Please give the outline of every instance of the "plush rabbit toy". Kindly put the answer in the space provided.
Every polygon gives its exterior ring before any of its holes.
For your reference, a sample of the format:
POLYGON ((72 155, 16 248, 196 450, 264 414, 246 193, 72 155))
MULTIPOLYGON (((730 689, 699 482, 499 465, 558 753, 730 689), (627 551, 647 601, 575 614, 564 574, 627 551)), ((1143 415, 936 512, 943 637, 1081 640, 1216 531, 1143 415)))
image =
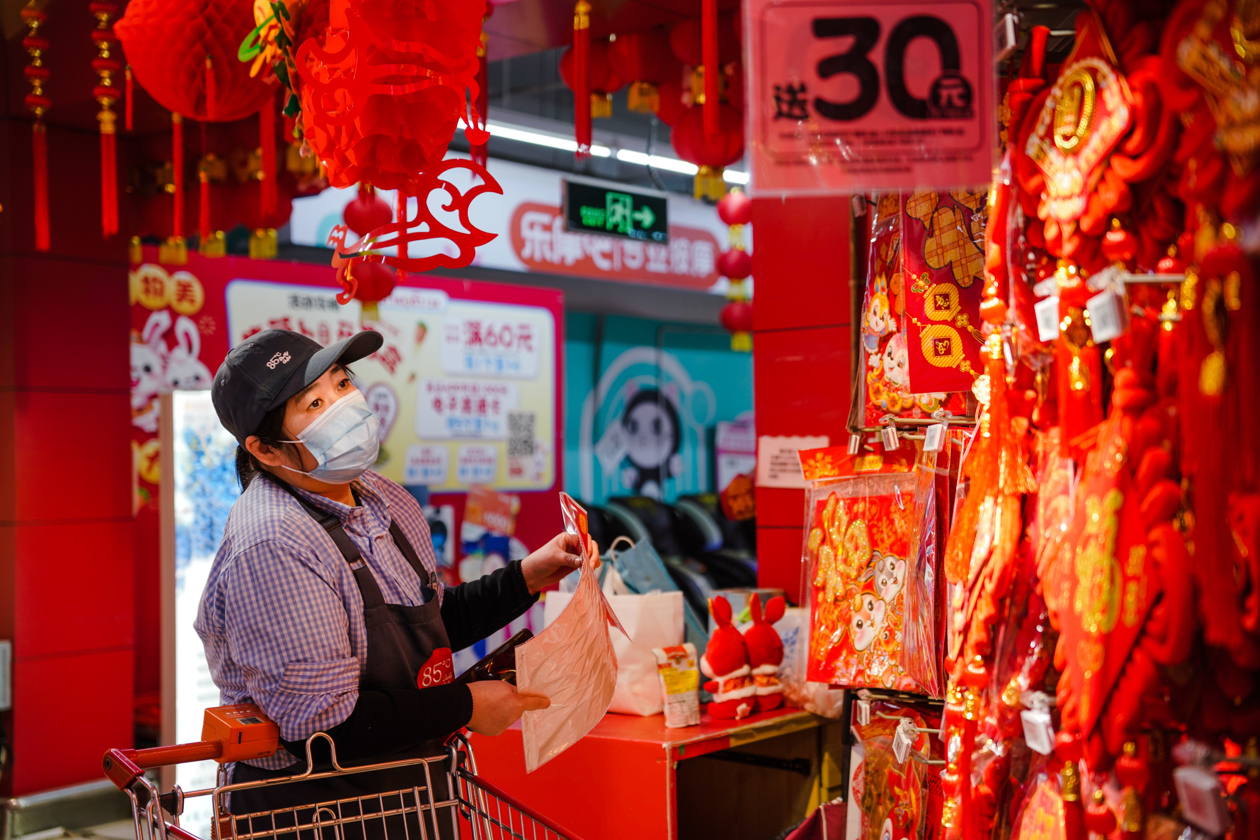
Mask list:
POLYGON ((709 601, 710 612, 716 624, 700 662, 701 671, 710 679, 703 688, 714 696, 707 708, 713 719, 739 719, 749 716, 755 709, 757 688, 753 680, 744 637, 732 624, 732 609, 725 597, 717 596, 709 601))
POLYGON ((748 660, 756 691, 756 712, 763 712, 778 708, 782 703, 782 687, 778 674, 784 655, 783 643, 773 625, 783 617, 785 610, 785 600, 781 595, 768 600, 763 617, 760 596, 754 592, 748 605, 753 624, 744 631, 744 640, 748 655, 748 660))

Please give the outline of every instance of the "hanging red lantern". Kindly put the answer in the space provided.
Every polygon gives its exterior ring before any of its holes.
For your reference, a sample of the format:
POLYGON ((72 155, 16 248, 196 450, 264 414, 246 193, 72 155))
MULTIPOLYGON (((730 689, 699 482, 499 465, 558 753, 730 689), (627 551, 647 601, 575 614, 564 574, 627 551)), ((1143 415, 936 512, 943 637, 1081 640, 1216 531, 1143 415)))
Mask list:
POLYGON ((736 189, 725 195, 717 204, 718 215, 726 225, 742 225, 751 223, 752 201, 744 191, 736 189))
POLYGON ((716 201, 725 196, 724 168, 740 160, 744 152, 742 116, 734 109, 724 104, 719 106, 719 132, 706 136, 702 111, 696 107, 684 109, 671 133, 671 141, 676 152, 682 159, 698 166, 699 170, 695 178, 694 194, 697 199, 704 198, 716 201))
POLYGON ((477 96, 477 53, 485 7, 484 1, 435 3, 422 9, 400 0, 344 0, 330 9, 329 25, 321 37, 306 40, 296 54, 303 129, 309 144, 326 168, 330 185, 344 188, 364 180, 382 189, 404 188, 411 196, 421 172, 441 161, 461 117, 467 124, 466 135, 471 143, 484 143, 488 135, 474 106, 477 96))
POLYGON ((733 248, 720 254, 716 262, 716 267, 721 275, 735 281, 741 281, 748 278, 752 272, 752 263, 751 256, 741 248, 733 248))
POLYGON ((619 77, 629 80, 628 105, 630 110, 643 113, 657 113, 660 108, 660 84, 680 78, 682 67, 671 48, 668 31, 662 27, 619 35, 610 47, 610 60, 619 77))
POLYGON ((679 76, 657 85, 658 105, 656 114, 660 121, 672 127, 676 124, 678 119, 687 106, 683 101, 684 87, 679 76))
POLYGON ((394 214, 388 203, 378 195, 370 185, 360 183, 357 197, 351 200, 343 210, 343 219, 348 228, 358 236, 365 236, 373 230, 392 221, 394 214))
POLYGON ((741 352, 751 351, 753 323, 753 309, 750 302, 741 299, 729 301, 722 309, 720 315, 720 321, 723 327, 732 334, 732 349, 741 352))
MULTIPOLYGON (((675 55, 684 65, 695 68, 703 65, 703 40, 701 18, 692 18, 680 21, 671 27, 669 37, 671 48, 675 55)), ((740 42, 735 31, 735 16, 729 12, 718 16, 718 63, 723 65, 739 60, 741 55, 740 42)))
POLYGON ((261 200, 262 179, 253 179, 233 189, 231 211, 232 218, 251 232, 250 247, 250 257, 263 259, 275 257, 277 248, 276 229, 288 222, 292 212, 292 190, 287 180, 277 183, 278 200, 272 212, 263 212, 261 200))
MULTIPOLYGON (((625 86, 625 81, 614 66, 612 58, 612 44, 605 40, 590 42, 589 49, 586 85, 589 92, 590 114, 591 118, 605 118, 612 117, 611 94, 625 86)), ((562 54, 559 66, 559 70, 563 83, 576 93, 579 80, 579 76, 576 69, 576 52, 574 47, 570 47, 562 54)))
POLYGON ((114 53, 116 42, 111 21, 117 14, 117 5, 107 0, 93 0, 89 8, 97 23, 92 38, 98 54, 91 64, 98 77, 98 83, 94 88, 93 94, 100 107, 97 117, 99 125, 101 160, 101 209, 102 235, 108 237, 118 232, 117 167, 116 160, 116 116, 112 109, 113 104, 119 97, 120 91, 114 82, 114 75, 123 69, 122 63, 114 53))
POLYGON ((50 43, 39 31, 48 16, 44 11, 35 7, 35 0, 29 0, 21 13, 23 21, 29 29, 23 40, 23 47, 31 58, 23 72, 31 88, 23 103, 35 119, 32 128, 33 156, 35 244, 38 251, 49 251, 50 245, 49 206, 46 127, 43 121, 43 117, 52 103, 44 89, 44 83, 49 79, 49 72, 43 63, 43 55, 50 43))
POLYGON ((348 303, 350 299, 357 299, 362 304, 361 322, 374 322, 379 320, 379 302, 389 296, 394 290, 398 275, 381 261, 369 259, 357 262, 347 268, 345 275, 346 280, 344 290, 336 296, 341 304, 348 303))
POLYGON ((274 90, 275 84, 250 76, 250 67, 237 59, 239 45, 255 26, 251 4, 224 0, 131 0, 114 29, 136 80, 164 109, 202 121, 237 121, 257 112, 274 90))
POLYGON ((1103 237, 1101 248, 1103 254, 1110 262, 1124 265, 1133 260, 1138 248, 1137 238, 1130 232, 1122 228, 1118 219, 1113 219, 1111 229, 1103 237))

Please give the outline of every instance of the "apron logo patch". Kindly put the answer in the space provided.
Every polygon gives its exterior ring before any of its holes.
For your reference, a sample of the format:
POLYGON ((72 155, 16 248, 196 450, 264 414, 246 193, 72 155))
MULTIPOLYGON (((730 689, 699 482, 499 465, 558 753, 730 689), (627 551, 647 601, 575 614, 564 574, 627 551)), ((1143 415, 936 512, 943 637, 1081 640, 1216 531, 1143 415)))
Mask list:
POLYGON ((417 686, 421 689, 451 683, 454 679, 452 652, 449 648, 441 648, 434 651, 430 658, 420 670, 417 677, 417 686))

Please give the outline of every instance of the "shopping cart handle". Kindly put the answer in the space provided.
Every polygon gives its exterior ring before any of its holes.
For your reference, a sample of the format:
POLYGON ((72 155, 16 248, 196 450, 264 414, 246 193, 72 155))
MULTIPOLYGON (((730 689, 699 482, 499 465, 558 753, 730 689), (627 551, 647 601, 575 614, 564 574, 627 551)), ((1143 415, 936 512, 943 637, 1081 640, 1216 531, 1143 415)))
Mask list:
POLYGON ((107 777, 121 790, 128 788, 145 769, 181 763, 219 759, 223 755, 224 745, 218 741, 204 741, 187 744, 164 746, 139 750, 129 749, 111 749, 103 756, 103 768, 107 777))

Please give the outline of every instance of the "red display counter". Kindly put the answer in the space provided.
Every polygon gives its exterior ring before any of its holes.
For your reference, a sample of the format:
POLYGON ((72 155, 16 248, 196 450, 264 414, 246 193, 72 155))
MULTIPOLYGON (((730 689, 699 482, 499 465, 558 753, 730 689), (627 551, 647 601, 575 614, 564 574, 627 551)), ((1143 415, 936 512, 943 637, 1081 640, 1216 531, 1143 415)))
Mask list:
POLYGON ((764 840, 802 819, 817 803, 836 797, 842 787, 840 756, 841 727, 828 720, 795 709, 780 709, 740 721, 713 721, 706 713, 698 727, 667 729, 662 715, 643 717, 607 714, 588 736, 532 774, 525 774, 520 722, 499 738, 472 737, 479 773, 516 799, 584 840, 698 837, 753 838, 764 840))

